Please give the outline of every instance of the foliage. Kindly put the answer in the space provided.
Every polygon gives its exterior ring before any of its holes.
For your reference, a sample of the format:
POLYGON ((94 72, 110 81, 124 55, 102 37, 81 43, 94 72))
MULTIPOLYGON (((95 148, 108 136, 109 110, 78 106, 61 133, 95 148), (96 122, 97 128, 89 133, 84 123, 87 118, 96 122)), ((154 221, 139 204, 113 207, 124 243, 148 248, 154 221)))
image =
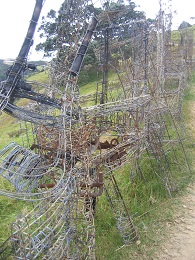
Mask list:
MULTIPOLYGON (((83 85, 87 83, 92 72, 95 71, 99 62, 98 45, 101 45, 104 37, 103 34, 104 29, 110 26, 110 22, 113 26, 117 26, 121 24, 126 24, 135 19, 140 19, 145 18, 144 13, 135 10, 136 6, 135 3, 130 0, 126 3, 120 0, 116 2, 112 1, 106 1, 102 7, 94 7, 89 0, 65 0, 62 4, 58 12, 51 9, 47 16, 42 18, 42 22, 39 28, 40 36, 44 41, 36 46, 36 51, 44 51, 44 56, 51 56, 57 52, 56 58, 53 59, 52 69, 55 71, 54 74, 58 74, 61 70, 67 75, 79 48, 81 40, 86 32, 89 23, 90 17, 94 16, 98 17, 106 12, 103 19, 101 18, 97 26, 96 31, 88 48, 82 67, 82 71, 79 76, 79 84, 83 85)), ((119 41, 124 40, 127 35, 126 30, 120 31, 120 36, 117 35, 119 41)), ((126 54, 130 51, 128 45, 127 47, 126 54)), ((63 82, 59 83, 63 85, 63 82)))
MULTIPOLYGON (((57 13, 52 9, 47 15, 47 17, 43 17, 41 25, 39 28, 41 38, 45 38, 45 42, 39 43, 36 47, 36 51, 44 51, 45 56, 50 56, 54 52, 58 50, 63 55, 64 51, 73 43, 75 43, 75 38, 82 37, 83 31, 85 32, 90 17, 94 15, 97 16, 104 11, 108 11, 114 13, 108 18, 112 19, 112 25, 118 25, 122 23, 126 23, 132 20, 136 19, 145 18, 144 13, 135 10, 136 6, 135 3, 129 0, 127 4, 120 0, 116 2, 110 1, 105 2, 103 8, 99 8, 95 7, 86 1, 78 0, 71 1, 65 0, 57 13)), ((109 25, 107 22, 103 22, 105 27, 109 25)))
POLYGON ((185 29, 192 26, 192 25, 185 21, 184 21, 179 25, 178 30, 180 30, 185 29))
MULTIPOLYGON (((161 183, 159 183, 151 168, 150 164, 145 157, 142 162, 142 169, 145 174, 143 179, 137 176, 133 179, 130 178, 131 172, 131 164, 128 164, 116 171, 115 174, 121 190, 130 212, 136 212, 136 227, 141 238, 139 243, 128 246, 122 246, 122 241, 115 224, 116 224, 114 217, 107 203, 106 197, 104 195, 99 199, 97 213, 95 220, 96 230, 97 254, 97 259, 149 259, 155 259, 151 257, 153 251, 160 242, 161 237, 164 231, 164 225, 167 221, 171 222, 174 211, 175 201, 174 199, 167 198, 167 194, 161 183)), ((0 237, 1 241, 5 240, 9 234, 8 230, 10 224, 23 209, 27 210, 25 203, 5 198, 6 197, 0 197, 1 219, 1 228, 0 237)), ((17 120, 3 113, 0 117, 0 123, 2 122, 0 130, 0 138, 1 148, 11 141, 12 139, 19 140, 20 136, 18 136, 18 124, 17 120)), ((94 70, 88 70, 88 75, 85 74, 86 80, 89 84, 81 86, 81 93, 86 94, 95 92, 96 75, 94 70)), ((185 119, 188 120, 189 112, 190 102, 195 102, 195 98, 194 91, 189 92, 189 89, 186 93, 186 104, 184 104, 185 119)), ((47 74, 45 72, 35 75, 28 79, 38 81, 44 76, 43 82, 47 82, 47 74)), ((182 172, 178 174, 181 179, 181 188, 185 187, 188 181, 183 182, 182 172)), ((194 155, 194 149, 193 145, 188 144, 188 149, 191 154, 191 156, 194 155)), ((0 180, 0 186, 8 184, 0 180)), ((195 85, 195 80, 194 73, 193 78, 195 85)), ((109 77, 113 77, 112 73, 109 77)))
MULTIPOLYGON (((116 227, 116 222, 112 212, 108 204, 105 194, 100 197, 97 206, 97 214, 95 218, 96 234, 96 251, 97 259, 105 260, 108 259, 129 259, 153 259, 154 249, 161 243, 162 235, 166 234, 165 225, 166 221, 171 224, 177 200, 168 197, 163 185, 157 179, 152 170, 150 163, 145 156, 140 164, 145 177, 140 179, 140 176, 135 176, 132 180, 131 163, 127 164, 115 172, 116 179, 120 189, 127 204, 130 214, 137 212, 133 217, 136 228, 140 237, 139 243, 134 243, 129 246, 123 246, 121 238, 116 227)), ((0 196, 1 222, 0 242, 3 242, 9 235, 10 224, 15 220, 16 216, 22 212, 26 212, 32 207, 24 202, 15 200, 0 196)), ((0 127, 0 138, 1 148, 11 141, 15 140, 19 142, 20 136, 18 136, 19 125, 17 120, 4 113, 0 116, 1 129, 0 127), (6 124, 2 123, 6 121, 6 124)), ((185 94, 184 110, 185 120, 187 121, 190 114, 191 102, 195 102, 195 97, 193 88, 188 88, 185 94)), ((89 78, 89 83, 81 88, 82 94, 92 93, 96 90, 94 88, 96 81, 96 75, 92 74, 89 78)), ((194 155, 193 139, 191 138, 188 147, 188 153, 192 160, 194 155)), ((180 187, 185 188, 190 178, 183 183, 183 177, 186 173, 180 173, 181 183, 180 187)), ((0 177, 0 187, 3 188, 9 184, 0 177)), ((195 74, 193 74, 193 80, 195 85, 195 74)), ((109 78, 113 78, 113 74, 109 74, 109 78)), ((36 80, 30 77, 29 80, 36 80)), ((43 73, 38 76, 41 78, 43 73)))

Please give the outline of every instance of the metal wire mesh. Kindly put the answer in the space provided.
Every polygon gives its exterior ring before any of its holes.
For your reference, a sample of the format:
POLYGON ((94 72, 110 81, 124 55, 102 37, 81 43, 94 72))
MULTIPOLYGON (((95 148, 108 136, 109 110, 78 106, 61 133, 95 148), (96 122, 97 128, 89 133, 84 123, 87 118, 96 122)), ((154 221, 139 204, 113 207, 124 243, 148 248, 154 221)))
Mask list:
MULTIPOLYGON (((15 259, 95 259, 95 232, 94 219, 96 208, 97 197, 101 195, 104 188, 109 203, 117 222, 117 227, 125 244, 130 243, 138 238, 137 231, 116 180, 114 170, 128 162, 132 163, 132 172, 142 175, 140 160, 149 159, 153 168, 153 172, 166 188, 170 195, 177 190, 177 180, 173 176, 172 171, 173 167, 185 167, 189 172, 189 168, 182 140, 182 129, 177 120, 181 113, 183 95, 186 85, 186 72, 191 69, 193 38, 187 33, 182 35, 178 42, 173 43, 170 37, 170 31, 171 15, 161 11, 152 25, 148 21, 140 20, 114 26, 112 23, 113 15, 109 10, 102 13, 100 23, 94 31, 100 36, 93 50, 98 60, 97 83, 90 94, 84 95, 80 94, 76 75, 70 71, 70 66, 81 53, 76 53, 79 46, 79 42, 86 34, 81 30, 80 26, 87 29, 85 7, 89 4, 85 1, 67 1, 67 5, 62 6, 61 15, 66 15, 74 26, 70 41, 71 45, 64 46, 64 57, 58 53, 57 58, 51 61, 49 86, 30 82, 35 89, 39 89, 44 101, 40 102, 35 97, 24 111, 22 107, 9 104, 9 110, 15 116, 21 119, 21 130, 22 136, 20 145, 14 142, 9 144, 0 151, 0 174, 12 184, 14 190, 5 190, 1 189, 0 193, 7 196, 35 202, 33 210, 24 216, 20 216, 12 225, 12 234, 9 240, 14 252, 15 259), (184 165, 182 165, 174 150, 176 145, 183 148, 184 165), (168 156, 171 150, 174 155, 173 159, 168 156), (78 10, 71 14, 70 10, 78 10), (78 3, 82 8, 77 9, 78 3), (107 22, 101 24, 102 19, 107 22), (109 71, 113 73, 109 78, 109 71)), ((64 39, 68 34, 66 21, 60 20, 59 27, 60 34, 57 43, 61 52, 64 39)), ((115 10, 118 18, 122 17, 123 12, 115 10)), ((3 103, 2 108, 8 105, 3 103)))

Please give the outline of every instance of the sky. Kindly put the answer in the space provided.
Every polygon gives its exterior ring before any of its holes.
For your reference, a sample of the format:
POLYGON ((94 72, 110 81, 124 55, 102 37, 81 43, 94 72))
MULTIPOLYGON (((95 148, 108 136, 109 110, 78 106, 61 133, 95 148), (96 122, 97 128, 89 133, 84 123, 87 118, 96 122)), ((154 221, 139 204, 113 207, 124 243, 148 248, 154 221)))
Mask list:
MULTIPOLYGON (((1 0, 0 3, 0 59, 15 59, 19 52, 27 32, 27 31, 35 4, 35 0, 1 0)), ((186 21, 191 24, 195 24, 195 20, 190 19, 190 17, 195 17, 195 0, 172 0, 172 11, 176 11, 177 14, 174 14, 173 19, 173 29, 176 29, 182 21, 186 21)), ((159 8, 159 0, 134 0, 135 4, 141 6, 136 9, 138 10, 145 11, 147 17, 151 18, 155 18, 158 12, 159 8)), ((46 15, 51 8, 58 11, 61 4, 64 0, 45 0, 44 6, 43 6, 40 18, 46 15)), ((28 59, 36 61, 37 60, 43 60, 43 52, 35 52, 35 46, 40 42, 39 35, 36 29, 34 37, 34 44, 31 49, 28 59)), ((39 19, 39 23, 36 28, 38 29, 41 19, 39 19)))
MULTIPOLYGON (((195 1, 193 0, 173 0, 169 2, 171 2, 173 15, 173 25, 172 29, 177 29, 182 22, 182 21, 186 21, 190 23, 191 24, 195 24, 195 19, 193 20, 189 18, 194 17, 195 17, 195 1)), ((138 5, 140 5, 140 8, 137 10, 145 11, 147 17, 151 18, 155 18, 159 10, 159 0, 135 0, 134 2, 138 5)), ((164 0, 161 2, 167 2, 167 7, 168 5, 169 0, 164 0)), ((165 5, 162 6, 165 7, 165 5)))

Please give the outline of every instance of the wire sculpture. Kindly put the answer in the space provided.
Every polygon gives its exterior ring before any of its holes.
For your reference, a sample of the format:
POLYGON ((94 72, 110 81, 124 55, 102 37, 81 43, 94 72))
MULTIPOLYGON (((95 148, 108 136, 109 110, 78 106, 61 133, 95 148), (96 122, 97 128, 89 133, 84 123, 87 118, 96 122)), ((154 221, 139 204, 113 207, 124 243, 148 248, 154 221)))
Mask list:
MULTIPOLYGON (((11 142, 0 151, 0 174, 12 184, 13 190, 0 190, 1 195, 24 200, 34 204, 32 211, 25 215, 19 216, 11 226, 11 235, 0 248, 1 255, 12 255, 17 259, 95 259, 95 228, 94 221, 97 205, 97 199, 105 191, 106 197, 115 217, 118 229, 125 245, 139 238, 133 216, 134 212, 130 213, 116 179, 116 170, 127 162, 131 162, 131 173, 144 177, 141 161, 149 159, 154 173, 171 196, 177 189, 177 179, 172 172, 174 168, 186 168, 186 172, 190 172, 187 158, 183 143, 182 128, 178 120, 181 116, 182 101, 186 84, 187 73, 191 70, 193 55, 193 36, 182 31, 180 41, 172 42, 170 31, 171 15, 164 12, 161 7, 155 22, 151 23, 143 19, 122 23, 114 24, 112 20, 119 20, 124 14, 125 10, 111 10, 102 8, 102 12, 88 21, 85 14, 85 7, 90 5, 94 7, 93 3, 81 0, 77 1, 67 1, 60 11, 67 16, 75 25, 70 45, 66 46, 66 56, 62 62, 60 54, 51 62, 50 73, 50 84, 46 85, 24 80, 23 74, 28 66, 27 59, 36 25, 44 0, 37 0, 27 35, 18 57, 9 70, 5 81, 0 84, 0 108, 10 115, 20 119, 22 139, 21 143, 11 142), (94 40, 95 34, 97 39, 93 50, 99 61, 97 72, 97 84, 91 93, 83 95, 79 94, 78 80, 89 45, 94 40), (24 107, 17 105, 18 99, 29 98, 28 106, 24 107), (183 152, 183 160, 177 156, 175 149, 178 145, 183 152), (113 73, 114 77, 109 77, 109 71, 113 73), (70 13, 75 9, 77 13, 70 13), (83 30, 78 26, 83 26, 83 30), (78 9, 79 4, 82 8, 78 9)), ((63 44, 62 31, 57 41, 61 52, 63 44)), ((65 30, 64 35, 68 32, 66 27, 61 20, 60 30, 65 30)))

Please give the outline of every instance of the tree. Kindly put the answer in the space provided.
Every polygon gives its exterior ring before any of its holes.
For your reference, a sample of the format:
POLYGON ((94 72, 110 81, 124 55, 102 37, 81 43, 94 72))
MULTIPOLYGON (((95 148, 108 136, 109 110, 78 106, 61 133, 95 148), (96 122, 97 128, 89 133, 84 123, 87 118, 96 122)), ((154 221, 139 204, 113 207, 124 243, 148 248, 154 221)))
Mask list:
POLYGON ((192 25, 185 21, 184 21, 179 25, 178 30, 180 30, 185 29, 191 27, 192 25))
POLYGON ((135 3, 130 0, 125 4, 123 0, 118 0, 117 2, 111 1, 112 2, 107 1, 102 8, 98 8, 89 3, 85 0, 65 0, 57 13, 53 10, 50 11, 47 16, 42 18, 42 22, 39 28, 41 38, 46 40, 36 46, 36 51, 44 51, 44 56, 51 56, 51 54, 57 50, 61 50, 60 51, 63 56, 64 50, 68 47, 75 48, 77 44, 81 39, 77 37, 82 37, 87 27, 90 16, 94 15, 98 16, 102 12, 107 12, 107 16, 109 20, 100 23, 100 26, 109 26, 110 20, 113 25, 118 25, 122 24, 127 23, 132 20, 145 18, 144 12, 137 11, 135 10, 136 6, 135 3))
POLYGON ((56 12, 52 9, 47 15, 46 17, 42 17, 42 21, 41 25, 38 30, 41 31, 40 35, 39 35, 42 40, 42 38, 46 38, 46 39, 43 43, 39 43, 36 47, 36 50, 39 51, 44 51, 44 56, 51 56, 51 53, 56 49, 57 31, 57 21, 56 12))
MULTIPOLYGON (((98 17, 99 22, 95 34, 89 47, 83 63, 84 73, 78 78, 83 85, 88 81, 89 75, 97 66, 98 60, 94 50, 96 45, 102 41, 102 33, 107 27, 112 26, 116 27, 122 24, 128 24, 130 21, 145 18, 144 12, 136 11, 136 7, 135 3, 129 0, 127 4, 122 0, 118 0, 117 2, 112 1, 108 1, 101 7, 97 7, 91 4, 91 1, 85 0, 65 0, 57 13, 53 9, 48 13, 47 17, 43 17, 39 31, 41 32, 40 37, 46 40, 36 46, 36 51, 44 51, 44 56, 50 56, 57 51, 56 59, 53 59, 54 64, 51 66, 57 68, 55 74, 61 71, 68 71, 75 57, 81 41, 87 29, 90 17, 94 16, 98 17)), ((119 41, 123 41, 127 34, 126 30, 115 30, 115 35, 110 35, 110 37, 118 37, 119 41)), ((112 30, 108 33, 113 34, 112 30)))

